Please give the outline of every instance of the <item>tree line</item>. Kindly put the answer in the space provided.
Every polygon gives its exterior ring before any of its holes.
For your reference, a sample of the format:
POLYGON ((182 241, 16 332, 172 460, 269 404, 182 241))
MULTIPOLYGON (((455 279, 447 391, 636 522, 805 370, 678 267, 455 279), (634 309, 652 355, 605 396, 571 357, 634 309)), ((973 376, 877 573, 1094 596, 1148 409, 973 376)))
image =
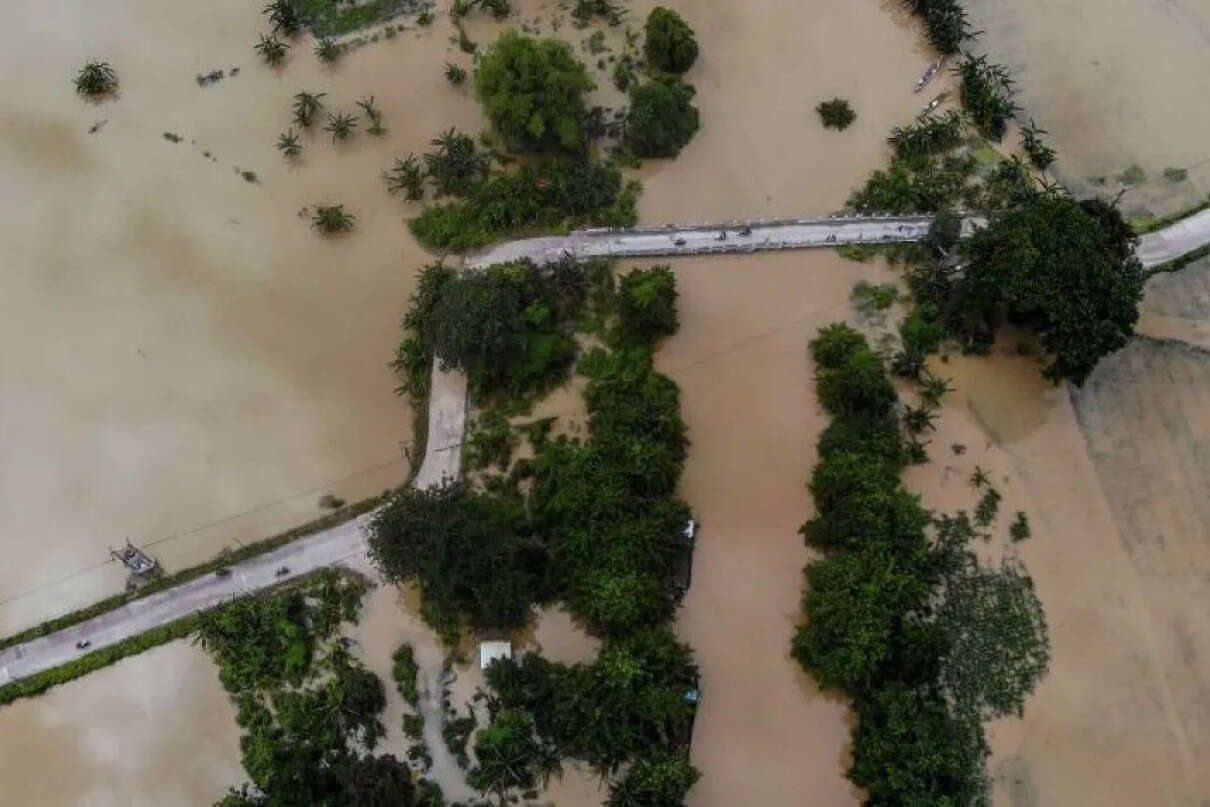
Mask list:
POLYGON ((897 396, 880 357, 846 324, 824 327, 810 344, 819 403, 833 418, 818 440, 819 461, 808 484, 816 514, 801 528, 806 541, 822 555, 807 565, 803 608, 805 619, 793 639, 792 655, 824 687, 848 696, 856 713, 849 778, 865 791, 867 805, 984 804, 987 798, 986 747, 982 720, 1022 710, 1024 700, 1047 669, 1049 650, 1044 619, 1030 579, 1018 565, 992 569, 980 566, 968 546, 978 532, 965 515, 935 518, 899 481, 907 457, 896 412, 897 396))

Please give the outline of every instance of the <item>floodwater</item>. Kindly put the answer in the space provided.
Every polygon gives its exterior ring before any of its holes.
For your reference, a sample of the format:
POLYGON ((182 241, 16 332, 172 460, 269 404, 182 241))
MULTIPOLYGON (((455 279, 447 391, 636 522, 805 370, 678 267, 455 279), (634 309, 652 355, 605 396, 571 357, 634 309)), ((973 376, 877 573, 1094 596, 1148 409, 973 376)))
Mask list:
MULTIPOLYGON (((260 5, 233 0, 171 9, 143 0, 104 6, 63 0, 13 11, 2 34, 6 89, 0 107, 7 261, 0 313, 7 349, 4 360, 0 535, 11 560, 0 574, 0 626, 11 629, 117 589, 123 576, 109 567, 41 588, 102 560, 105 544, 182 536, 155 547, 170 567, 198 561, 238 538, 254 538, 314 515, 320 492, 356 497, 402 480, 410 416, 386 367, 415 269, 427 259, 402 224, 410 209, 385 194, 378 172, 449 125, 475 131, 483 122, 468 91, 450 88, 440 74, 445 62, 471 63, 451 42, 448 21, 359 49, 329 71, 302 44, 280 74, 254 62, 260 5), (391 133, 335 147, 314 133, 298 166, 284 165, 271 144, 289 122, 289 96, 301 88, 326 91, 331 108, 352 111, 355 98, 374 93, 391 133), (69 76, 86 57, 106 57, 122 74, 122 98, 94 106, 71 96, 69 76), (319 201, 344 202, 358 217, 354 234, 329 242, 312 235, 298 211, 319 201), (199 89, 194 74, 238 65, 241 74, 199 89), (256 171, 258 183, 246 183, 234 169, 256 171)), ((955 380, 927 465, 906 478, 936 508, 973 507, 967 476, 976 463, 989 469, 1005 500, 990 553, 1019 551, 1033 574, 1051 622, 1054 664, 1023 718, 993 726, 996 804, 1196 805, 1209 792, 1207 719, 1204 498, 1207 393, 1201 359, 1148 344, 1099 371, 1077 395, 1045 385, 1008 343, 989 359, 951 358, 934 369, 955 380), (1028 511, 1035 537, 1014 547, 1003 534, 1014 510, 1028 511)), ((681 386, 692 445, 681 490, 701 521, 693 584, 676 624, 701 663, 703 696, 691 755, 703 774, 688 804, 856 804, 860 797, 845 779, 850 718, 844 701, 822 693, 788 656, 808 556, 796 529, 811 513, 805 485, 825 418, 816 406, 805 344, 819 326, 849 316, 852 283, 892 277, 882 265, 847 263, 828 251, 676 260, 682 327, 656 358, 681 386)), ((929 57, 890 3, 700 0, 684 10, 698 32, 703 56, 687 77, 697 86, 703 127, 678 160, 644 166, 640 218, 647 223, 831 212, 884 156, 884 136, 924 104, 910 85, 929 57), (834 94, 851 98, 859 119, 845 134, 822 130, 812 109, 834 94)), ((0 736, 21 744, 0 754, 0 780, 38 805, 207 803, 241 780, 234 717, 208 660, 179 642, 0 712, 0 736)), ((365 662, 389 683, 388 738, 378 750, 402 755, 401 704, 389 682, 390 652, 409 637, 429 670, 441 651, 414 619, 414 603, 379 588, 354 635, 365 662)), ((563 612, 551 611, 523 641, 567 662, 591 657, 595 647, 563 612)), ((590 774, 573 768, 544 795, 562 807, 598 805, 604 792, 590 774)), ((535 408, 575 433, 584 416, 573 385, 535 408)), ((457 669, 456 701, 474 692, 479 662, 472 652, 457 669)), ((548 29, 555 3, 524 2, 519 15, 548 29)), ((1039 111, 1065 154, 1088 147, 1039 111)), ((475 16, 467 31, 481 43, 499 26, 475 16)), ((1152 303, 1149 316, 1207 319, 1152 303)), ((606 70, 598 99, 610 100, 606 70)), ((649 4, 632 4, 636 24, 649 4)))
POLYGON ((1204 200, 1210 192, 1210 148, 1203 133, 1210 127, 1210 108, 1205 103, 1205 76, 1210 68, 1210 5, 1201 0, 1165 0, 1156 3, 1131 0, 1014 0, 966 0, 974 28, 982 31, 976 50, 1009 67, 1015 77, 1024 120, 1032 117, 1049 132, 1060 155, 1053 172, 1078 195, 1098 194, 1112 198, 1124 186, 1116 179, 1134 165, 1143 170, 1142 182, 1135 180, 1123 198, 1123 207, 1133 215, 1146 211, 1169 214, 1204 200), (1188 175, 1175 181, 1164 176, 1164 169, 1183 169, 1188 175))
POLYGON ((202 650, 182 640, 127 659, 34 699, 18 701, 4 708, 0 720, 0 776, 6 805, 71 805, 75 807, 193 807, 214 802, 246 778, 240 764, 234 708, 218 680, 217 669, 202 650))

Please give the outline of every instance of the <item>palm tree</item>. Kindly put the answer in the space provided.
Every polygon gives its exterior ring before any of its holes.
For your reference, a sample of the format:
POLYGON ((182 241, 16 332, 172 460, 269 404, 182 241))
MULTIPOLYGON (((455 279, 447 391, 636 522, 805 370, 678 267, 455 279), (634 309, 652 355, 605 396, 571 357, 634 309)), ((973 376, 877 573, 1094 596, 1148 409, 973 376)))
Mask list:
POLYGON ((467 71, 462 67, 452 63, 447 62, 444 73, 447 80, 453 85, 457 86, 463 84, 467 77, 467 71))
POLYGON ((118 86, 117 74, 107 61, 89 61, 76 74, 74 82, 77 93, 91 97, 96 97, 112 93, 118 86))
POLYGON ((990 476, 987 471, 976 465, 969 478, 970 484, 978 489, 990 485, 990 476))
POLYGON ((439 193, 444 194, 464 195, 472 189, 486 176, 488 168, 488 158, 477 151, 474 139, 451 128, 429 142, 438 149, 424 155, 427 173, 435 182, 439 193))
POLYGON ((276 144, 277 149, 282 152, 283 156, 287 158, 294 158, 301 154, 302 148, 299 136, 292 128, 281 134, 280 134, 276 144))
POLYGON ((396 158, 394 167, 385 174, 388 191, 393 194, 403 192, 406 200, 411 201, 420 200, 423 196, 423 185, 424 175, 418 160, 414 154, 409 154, 405 159, 396 158))
POLYGON ((305 128, 310 127, 316 114, 323 108, 322 99, 327 93, 311 93, 302 91, 294 95, 293 113, 295 123, 305 128))
POLYGON ((918 434, 926 430, 935 430, 936 413, 928 407, 914 407, 910 405, 906 405, 904 410, 903 419, 905 426, 911 434, 918 434))
POLYGON ((923 400, 933 407, 939 406, 944 395, 954 390, 949 384, 950 379, 941 379, 925 369, 921 381, 921 395, 923 400))
POLYGON ((301 19, 291 0, 272 0, 263 8, 263 12, 267 15, 273 27, 275 33, 280 32, 287 36, 293 36, 301 29, 301 19))
POLYGON ((378 136, 385 134, 387 130, 382 125, 382 113, 375 105, 374 97, 373 95, 357 100, 356 105, 363 110, 366 116, 370 121, 370 125, 366 128, 368 133, 378 136))
POLYGON ((271 66, 277 66, 283 63, 288 51, 288 46, 274 35, 266 35, 262 34, 254 50, 271 66))
POLYGON ((322 37, 315 46, 314 52, 321 61, 332 63, 338 59, 342 52, 342 47, 329 37, 322 37))
POLYGON ((332 141, 344 140, 351 136, 355 130, 359 122, 359 118, 353 115, 344 113, 328 114, 328 122, 324 129, 331 134, 332 141))
POLYGON ((328 235, 349 231, 353 227, 355 216, 345 211, 342 203, 328 206, 321 205, 317 206, 312 217, 312 225, 322 233, 328 235))

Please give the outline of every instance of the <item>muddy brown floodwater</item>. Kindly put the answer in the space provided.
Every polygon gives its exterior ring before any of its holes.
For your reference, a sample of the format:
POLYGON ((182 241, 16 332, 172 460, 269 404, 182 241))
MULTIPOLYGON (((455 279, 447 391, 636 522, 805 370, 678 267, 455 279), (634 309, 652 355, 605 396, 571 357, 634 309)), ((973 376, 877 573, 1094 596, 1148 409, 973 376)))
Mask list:
MULTIPOLYGON (((304 39, 280 73, 257 64, 250 47, 262 25, 258 3, 234 0, 171 7, 149 0, 61 1, 12 7, 0 36, 0 166, 6 260, 1 299, 0 444, 0 631, 8 631, 118 589, 123 577, 114 567, 91 568, 123 536, 150 542, 170 568, 201 560, 237 539, 255 538, 315 515, 320 492, 356 497, 398 482, 406 472, 399 445, 410 438, 409 414, 386 367, 416 268, 427 260, 402 222, 414 210, 386 195, 378 173, 449 125, 475 131, 484 122, 468 92, 447 86, 441 65, 471 61, 451 43, 448 20, 351 52, 333 70, 319 66, 304 39), (358 96, 375 94, 390 133, 336 147, 312 132, 299 165, 284 165, 271 144, 289 124, 289 97, 300 89, 326 92, 329 108, 351 111, 358 96), (121 98, 94 106, 71 95, 71 73, 87 58, 107 58, 121 74, 121 98), (357 216, 357 231, 333 242, 313 236, 299 211, 318 202, 344 202, 357 216), (237 66, 240 75, 198 88, 194 75, 237 66)), ((949 509, 974 503, 965 479, 975 462, 991 469, 1004 495, 1003 512, 1029 511, 1036 536, 1021 546, 1053 625, 1054 666, 1022 720, 993 727, 996 804, 1195 805, 1209 791, 1206 725, 1205 517, 1195 481, 1209 453, 1202 360, 1149 343, 1108 368, 1075 397, 1041 384, 1027 359, 954 359, 937 370, 956 379, 929 465, 907 475, 930 504, 949 509), (1153 506, 1141 517, 1129 481, 1143 477, 1153 506), (1149 398, 1122 397, 1121 391, 1152 386, 1149 398)), ((852 283, 892 277, 882 265, 844 262, 829 252, 677 260, 682 326, 656 359, 680 383, 692 442, 682 491, 702 521, 693 584, 676 624, 701 663, 704 693, 691 755, 704 775, 689 797, 691 807, 755 804, 853 805, 859 798, 845 778, 849 714, 843 701, 820 692, 789 657, 807 555, 796 528, 810 514, 805 485, 824 418, 816 405, 804 345, 819 326, 849 316, 852 283)), ((644 223, 828 213, 885 158, 884 136, 924 103, 910 88, 929 55, 891 2, 842 0, 700 0, 683 9, 698 32, 703 56, 687 77, 697 86, 704 127, 677 160, 644 166, 644 223), (835 95, 851 98, 859 118, 843 135, 821 129, 812 108, 835 95)), ((179 642, 0 711, 0 782, 22 802, 46 806, 206 804, 242 778, 233 713, 208 659, 179 642)), ((366 663, 386 678, 392 650, 409 635, 430 662, 438 652, 395 591, 377 591, 355 636, 366 663)), ((592 656, 593 646, 562 612, 549 612, 526 640, 567 662, 592 656)), ((588 773, 573 769, 545 795, 563 807, 597 806, 604 795, 588 773)), ((583 422, 575 386, 547 400, 536 412, 583 422)), ((563 16, 562 36, 585 41, 552 2, 523 2, 514 21, 563 16)), ((394 688, 382 752, 404 754, 394 688)), ((475 16, 467 31, 484 42, 500 27, 475 16)), ((474 691, 474 659, 459 671, 458 693, 474 691)), ((1206 318, 1156 303, 1154 317, 1206 318)), ((607 68, 597 98, 612 103, 607 68)), ((635 25, 651 3, 633 3, 635 25)), ((988 551, 1015 551, 1001 539, 988 551)))

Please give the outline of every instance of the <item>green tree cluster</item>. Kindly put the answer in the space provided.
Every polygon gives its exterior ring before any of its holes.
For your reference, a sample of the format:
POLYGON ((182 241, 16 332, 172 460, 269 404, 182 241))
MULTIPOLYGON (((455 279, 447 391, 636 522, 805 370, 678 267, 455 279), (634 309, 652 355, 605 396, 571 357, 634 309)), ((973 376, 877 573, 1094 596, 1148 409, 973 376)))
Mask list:
POLYGON ((699 112, 692 102, 696 89, 676 78, 659 77, 639 85, 632 90, 630 98, 631 104, 623 125, 622 142, 636 157, 649 157, 668 158, 675 157, 699 129, 699 112))
POLYGON ((895 392, 879 359, 860 334, 842 323, 823 328, 810 344, 820 404, 834 418, 819 440, 819 461, 808 484, 817 512, 801 529, 808 543, 824 554, 806 567, 805 620, 793 639, 792 654, 825 688, 838 690, 852 699, 857 713, 849 778, 866 791, 868 805, 932 804, 969 805, 985 803, 987 787, 982 719, 1018 710, 1045 670, 1050 656, 1040 607, 1022 570, 983 570, 967 548, 974 532, 965 516, 935 521, 899 479, 907 456, 899 430, 895 392))
POLYGON ((584 65, 576 58, 570 44, 551 38, 540 39, 508 30, 484 52, 475 73, 476 91, 494 128, 514 148, 539 148, 560 147, 569 151, 581 151, 585 144, 584 121, 586 113, 583 95, 595 87, 584 65))
POLYGON ((498 708, 520 710, 532 716, 538 738, 555 747, 560 754, 584 761, 602 775, 615 772, 623 762, 686 747, 692 724, 697 673, 689 648, 678 642, 669 627, 646 628, 623 638, 607 640, 597 659, 590 664, 563 665, 531 653, 518 660, 495 661, 486 673, 498 708))
POLYGON ((985 56, 973 57, 967 53, 958 70, 960 94, 963 107, 970 116, 976 127, 988 138, 998 141, 1003 137, 1009 121, 1019 109, 1013 100, 1012 82, 1005 68, 1001 65, 988 62, 985 56))
POLYGON ((641 186, 635 181, 625 183, 616 164, 585 158, 547 158, 511 171, 482 174, 472 183, 459 186, 455 192, 464 198, 458 201, 427 205, 409 225, 417 238, 429 246, 461 252, 481 247, 508 234, 560 230, 579 225, 632 226, 637 220, 636 202, 641 186))
POLYGON ((643 270, 635 269, 621 276, 618 297, 619 330, 624 340, 640 343, 653 343, 676 332, 679 325, 676 306, 677 298, 676 281, 670 267, 666 265, 643 270))
POLYGON ((533 604, 541 594, 546 565, 545 552, 526 535, 523 507, 514 499, 474 491, 455 483, 429 490, 401 489, 372 518, 369 525, 369 555, 391 583, 418 582, 421 595, 421 615, 443 638, 455 637, 463 621, 480 630, 514 629, 529 623, 533 604))
POLYGON ((405 336, 394 362, 403 379, 403 391, 413 394, 426 392, 428 366, 434 354, 445 364, 467 371, 475 398, 485 403, 493 397, 504 396, 512 400, 528 400, 562 381, 575 360, 578 345, 572 335, 593 286, 609 275, 606 264, 595 261, 580 263, 568 258, 539 267, 528 261, 494 265, 484 270, 459 276, 439 263, 422 269, 418 290, 404 319, 405 336))
POLYGON ((1049 357, 1043 372, 1055 381, 1065 378, 1081 384, 1101 357, 1121 348, 1133 333, 1145 278, 1144 270, 1129 250, 1129 232, 1115 209, 1103 204, 1085 204, 1049 191, 1033 195, 1025 204, 997 215, 961 247, 967 265, 961 277, 953 277, 937 296, 951 331, 957 334, 968 348, 982 350, 990 346, 996 329, 1005 319, 1035 331, 1049 357))
POLYGON ((694 31, 676 11, 657 5, 648 15, 644 28, 644 50, 648 66, 655 70, 673 74, 685 73, 697 59, 699 50, 694 31))
POLYGON ((372 751, 386 731, 377 717, 386 704, 383 683, 349 654, 341 641, 332 641, 343 621, 354 620, 367 585, 365 580, 329 570, 312 577, 306 584, 269 597, 247 598, 201 615, 194 640, 215 657, 220 667, 220 678, 237 706, 237 721, 245 733, 240 737, 241 761, 252 783, 230 791, 216 807, 296 807, 303 804, 336 807, 410 807, 415 799, 409 768, 392 755, 372 756, 372 751))
POLYGON ((971 37, 967 15, 959 0, 900 0, 903 5, 923 20, 931 43, 942 55, 953 55, 958 53, 964 41, 971 37))

